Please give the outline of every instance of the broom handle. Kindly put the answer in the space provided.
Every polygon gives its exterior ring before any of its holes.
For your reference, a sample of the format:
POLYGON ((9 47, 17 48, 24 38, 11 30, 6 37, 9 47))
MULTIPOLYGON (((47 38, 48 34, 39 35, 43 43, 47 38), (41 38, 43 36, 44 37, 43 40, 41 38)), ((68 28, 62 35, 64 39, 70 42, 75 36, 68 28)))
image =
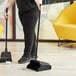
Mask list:
POLYGON ((5 40, 5 50, 7 53, 7 37, 8 33, 7 35, 8 31, 7 33, 8 29, 8 8, 6 8, 6 12, 7 16, 6 21, 6 30, 5 35, 6 33, 5 40))
MULTIPOLYGON (((38 24, 37 35, 37 41, 36 52, 38 51, 38 46, 39 34, 40 25, 40 21, 41 11, 39 9, 39 15, 38 24)), ((41 4, 40 5, 41 7, 41 4)))

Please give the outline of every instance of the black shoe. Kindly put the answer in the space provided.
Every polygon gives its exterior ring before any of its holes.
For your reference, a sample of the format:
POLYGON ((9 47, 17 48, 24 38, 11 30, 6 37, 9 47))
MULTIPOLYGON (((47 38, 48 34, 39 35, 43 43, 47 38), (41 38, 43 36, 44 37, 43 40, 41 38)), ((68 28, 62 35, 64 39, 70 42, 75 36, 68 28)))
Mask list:
POLYGON ((30 62, 30 58, 22 56, 23 57, 19 60, 18 61, 19 64, 21 64, 25 63, 30 62))

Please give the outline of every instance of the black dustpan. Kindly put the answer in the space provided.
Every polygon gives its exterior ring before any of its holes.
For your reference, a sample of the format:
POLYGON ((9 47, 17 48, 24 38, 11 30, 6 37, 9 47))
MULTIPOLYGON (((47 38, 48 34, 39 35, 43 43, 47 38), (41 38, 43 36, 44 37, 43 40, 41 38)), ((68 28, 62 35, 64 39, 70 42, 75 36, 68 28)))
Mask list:
MULTIPOLYGON (((5 51, 1 53, 0 63, 8 61, 12 61, 12 59, 11 52, 8 52, 7 43, 7 36, 8 32, 7 34, 8 26, 8 18, 6 18, 6 36, 5 40, 6 38, 5 43, 5 51)), ((6 14, 7 12, 8 13, 8 7, 6 10, 6 14)), ((7 15, 8 15, 8 14, 7 14, 7 15)))
MULTIPOLYGON (((38 72, 39 71, 50 70, 51 69, 51 65, 48 63, 41 61, 40 61, 36 59, 35 60, 31 60, 29 64, 27 66, 28 69, 31 69, 38 72)), ((40 22, 40 16, 41 12, 39 10, 39 16, 38 25, 37 38, 37 44, 36 51, 38 48, 38 42, 39 34, 40 22)), ((41 6, 41 5, 40 4, 40 6, 41 6)))
POLYGON ((38 72, 38 71, 42 71, 49 70, 51 69, 51 65, 48 63, 41 61, 35 60, 31 60, 27 67, 28 68, 38 72))

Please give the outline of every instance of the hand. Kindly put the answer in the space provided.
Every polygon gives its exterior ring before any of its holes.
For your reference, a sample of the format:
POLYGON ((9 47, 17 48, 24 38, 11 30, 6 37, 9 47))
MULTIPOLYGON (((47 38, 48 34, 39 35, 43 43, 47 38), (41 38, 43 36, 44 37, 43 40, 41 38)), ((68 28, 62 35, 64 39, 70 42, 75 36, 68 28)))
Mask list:
POLYGON ((8 14, 6 10, 7 8, 4 10, 4 18, 7 19, 8 18, 8 14))
POLYGON ((41 11, 41 4, 37 4, 39 10, 41 11))
POLYGON ((40 12, 41 11, 41 7, 40 0, 35 0, 36 3, 38 8, 39 8, 40 12))

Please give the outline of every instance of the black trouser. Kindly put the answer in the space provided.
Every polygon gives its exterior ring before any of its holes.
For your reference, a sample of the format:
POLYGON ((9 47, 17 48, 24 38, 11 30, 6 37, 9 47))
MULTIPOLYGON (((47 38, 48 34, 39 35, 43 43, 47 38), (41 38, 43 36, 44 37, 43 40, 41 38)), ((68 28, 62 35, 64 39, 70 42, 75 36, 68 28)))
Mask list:
POLYGON ((37 42, 36 41, 35 28, 37 20, 39 16, 39 11, 37 7, 35 8, 34 8, 28 11, 23 12, 19 12, 19 17, 23 27, 24 37, 25 41, 25 45, 24 54, 26 57, 37 56, 36 44, 37 42))

